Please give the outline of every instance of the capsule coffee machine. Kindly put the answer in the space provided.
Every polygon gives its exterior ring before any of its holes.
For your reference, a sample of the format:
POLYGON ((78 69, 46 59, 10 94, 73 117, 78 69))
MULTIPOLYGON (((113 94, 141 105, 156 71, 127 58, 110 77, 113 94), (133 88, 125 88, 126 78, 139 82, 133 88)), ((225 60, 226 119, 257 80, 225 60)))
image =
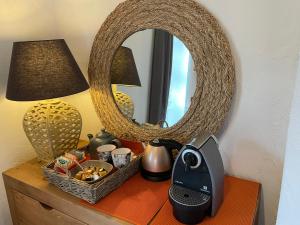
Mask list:
POLYGON ((213 216, 216 214, 223 200, 224 186, 224 169, 222 159, 218 147, 217 139, 212 135, 205 134, 197 137, 183 147, 175 161, 172 173, 172 182, 169 191, 169 199, 173 207, 173 214, 178 221, 187 224, 195 224, 201 222, 206 215, 213 216))

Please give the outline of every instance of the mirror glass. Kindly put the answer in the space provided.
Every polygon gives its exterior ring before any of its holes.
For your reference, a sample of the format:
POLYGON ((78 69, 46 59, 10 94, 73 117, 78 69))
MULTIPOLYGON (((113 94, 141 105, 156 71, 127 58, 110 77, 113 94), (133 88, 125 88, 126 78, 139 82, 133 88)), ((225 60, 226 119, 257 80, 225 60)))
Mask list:
POLYGON ((112 90, 117 104, 121 112, 130 119, 142 126, 149 126, 155 128, 164 127, 170 127, 177 123, 184 115, 187 111, 190 105, 192 96, 194 95, 196 84, 196 73, 194 69, 194 63, 191 54, 183 42, 175 36, 165 31, 156 29, 147 29, 136 33, 125 40, 115 53, 111 68, 111 78, 112 90))

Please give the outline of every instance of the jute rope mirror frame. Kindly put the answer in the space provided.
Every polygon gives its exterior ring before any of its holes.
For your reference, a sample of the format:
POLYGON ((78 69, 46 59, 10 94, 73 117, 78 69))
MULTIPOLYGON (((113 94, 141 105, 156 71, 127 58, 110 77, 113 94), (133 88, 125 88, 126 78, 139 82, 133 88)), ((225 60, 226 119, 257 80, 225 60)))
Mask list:
POLYGON ((231 105, 235 83, 235 72, 233 59, 228 41, 216 19, 204 8, 194 0, 128 0, 120 4, 116 8, 108 17, 101 27, 95 38, 91 53, 89 67, 89 76, 91 96, 97 113, 102 123, 107 130, 118 137, 128 139, 146 141, 156 138, 169 138, 182 142, 186 142, 197 134, 203 132, 216 133, 222 126, 231 105), (145 29, 160 29, 165 30, 181 39, 190 51, 194 61, 197 74, 197 80, 196 89, 189 109, 181 120, 172 127, 157 129, 139 126, 129 120, 121 113, 116 104, 112 94, 110 78, 110 69, 113 58, 116 51, 126 38, 135 33, 145 29))

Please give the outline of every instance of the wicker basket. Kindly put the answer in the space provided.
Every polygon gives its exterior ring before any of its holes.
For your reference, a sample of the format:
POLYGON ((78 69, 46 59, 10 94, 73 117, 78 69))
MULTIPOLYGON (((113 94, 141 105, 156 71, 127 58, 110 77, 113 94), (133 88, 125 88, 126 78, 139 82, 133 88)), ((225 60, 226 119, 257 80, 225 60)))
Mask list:
POLYGON ((50 163, 43 167, 44 175, 48 181, 61 189, 66 192, 84 200, 92 204, 94 204, 102 198, 108 194, 122 185, 125 181, 138 172, 141 159, 141 154, 131 161, 131 162, 128 166, 121 168, 123 169, 118 169, 114 172, 98 182, 93 184, 89 184, 83 181, 78 180, 74 178, 71 178, 67 175, 62 174, 57 172, 53 169, 54 162, 50 163))

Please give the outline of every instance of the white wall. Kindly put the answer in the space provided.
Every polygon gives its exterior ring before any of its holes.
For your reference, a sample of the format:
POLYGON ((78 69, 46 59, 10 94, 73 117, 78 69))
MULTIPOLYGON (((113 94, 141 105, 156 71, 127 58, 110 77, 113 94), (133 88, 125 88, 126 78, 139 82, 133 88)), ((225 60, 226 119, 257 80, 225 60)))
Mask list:
MULTIPOLYGON (((222 1, 198 0, 204 5, 217 17, 228 35, 233 49, 237 67, 237 93, 231 115, 221 137, 222 154, 227 172, 234 175, 259 181, 263 184, 265 225, 274 225, 275 221, 278 201, 291 100, 295 80, 297 56, 299 49, 300 40, 299 19, 300 1, 288 1, 258 0, 247 1, 233 0, 222 1)), ((34 153, 24 135, 21 125, 22 117, 30 103, 19 103, 6 101, 4 96, 9 65, 12 41, 25 40, 60 38, 65 39, 84 73, 86 73, 89 55, 94 36, 102 23, 107 16, 121 0, 51 0, 16 0, 12 1, 0 0, 0 122, 1 126, 0 137, 0 172, 33 157, 34 153)), ((82 93, 65 99, 78 107, 82 113, 84 125, 83 135, 90 131, 94 133, 101 127, 94 112, 88 93, 82 93)), ((10 220, 2 180, 0 178, 0 225, 10 225, 10 220)))
POLYGON ((127 38, 122 45, 131 49, 133 53, 134 58, 138 72, 141 83, 141 87, 137 87, 133 86, 129 87, 125 86, 119 86, 117 89, 131 96, 135 106, 133 118, 140 123, 146 123, 148 119, 149 97, 150 88, 152 65, 153 42, 154 34, 154 29, 148 29, 136 33, 127 38))
MULTIPOLYGON (((233 109, 225 131, 221 136, 221 142, 222 154, 226 170, 230 174, 262 182, 264 208, 260 210, 261 214, 265 213, 265 225, 275 225, 279 197, 286 138, 291 102, 297 67, 297 60, 300 43, 299 11, 300 7, 300 1, 282 1, 264 0, 240 1, 236 0, 216 1, 202 0, 201 2, 215 15, 222 25, 230 40, 235 58, 237 70, 237 93, 233 109)), ((264 222, 261 217, 261 225, 264 222)))
POLYGON ((283 174, 282 185, 279 208, 278 212, 277 225, 295 225, 299 224, 299 213, 300 191, 299 173, 300 169, 300 117, 299 118, 300 112, 300 60, 299 65, 298 74, 296 82, 296 86, 293 100, 288 132, 287 145, 286 150, 286 154, 284 164, 284 170, 283 174))

